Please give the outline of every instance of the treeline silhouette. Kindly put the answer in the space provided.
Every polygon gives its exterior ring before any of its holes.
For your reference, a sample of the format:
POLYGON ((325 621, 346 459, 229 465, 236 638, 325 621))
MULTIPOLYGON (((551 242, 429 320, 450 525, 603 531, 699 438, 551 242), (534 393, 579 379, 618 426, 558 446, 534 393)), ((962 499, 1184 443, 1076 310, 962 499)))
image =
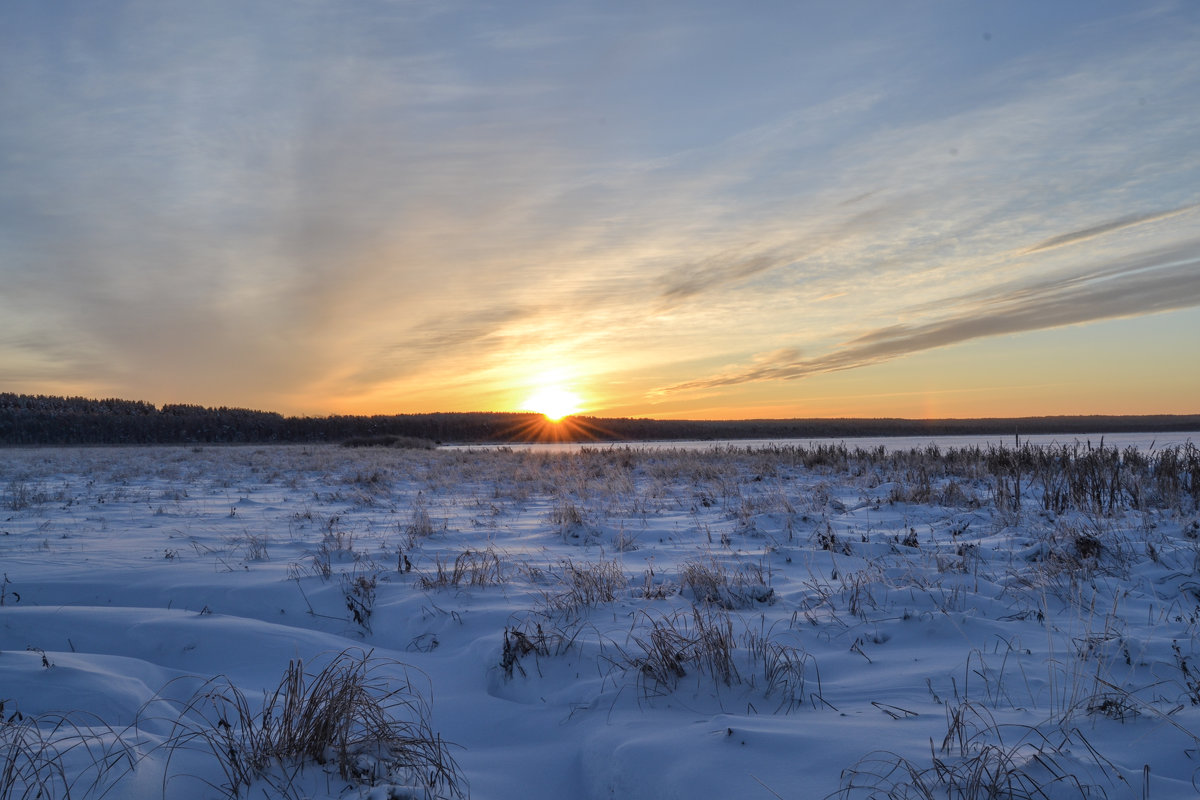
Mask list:
POLYGON ((538 414, 487 412, 408 414, 364 416, 291 417, 267 411, 173 403, 159 407, 140 401, 0 393, 0 445, 180 444, 187 443, 299 443, 366 441, 405 437, 441 443, 482 443, 534 441, 632 441, 734 439, 837 438, 880 436, 1011 435, 1200 431, 1200 415, 1096 416, 1068 416, 991 419, 817 419, 712 421, 574 417, 553 424, 538 414))

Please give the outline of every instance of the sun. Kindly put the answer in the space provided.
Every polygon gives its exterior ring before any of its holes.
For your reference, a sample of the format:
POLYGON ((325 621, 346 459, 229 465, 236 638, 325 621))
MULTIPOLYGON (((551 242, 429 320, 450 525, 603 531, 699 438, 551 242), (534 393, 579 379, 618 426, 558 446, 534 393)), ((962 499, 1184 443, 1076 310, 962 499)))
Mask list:
POLYGON ((554 422, 560 421, 564 418, 580 411, 580 398, 572 392, 559 386, 544 386, 529 396, 525 402, 526 408, 541 413, 548 419, 554 422))

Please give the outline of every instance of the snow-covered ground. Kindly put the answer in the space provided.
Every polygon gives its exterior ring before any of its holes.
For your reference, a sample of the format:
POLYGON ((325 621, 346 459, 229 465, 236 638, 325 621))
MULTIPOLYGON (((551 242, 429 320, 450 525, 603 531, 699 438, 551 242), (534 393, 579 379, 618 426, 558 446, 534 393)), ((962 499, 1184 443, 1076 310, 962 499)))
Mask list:
POLYGON ((1200 455, 1189 445, 1122 460, 1114 449, 865 452, 817 446, 695 450, 608 448, 575 452, 351 449, 327 446, 0 450, 0 798, 21 797, 36 783, 51 797, 228 797, 416 797, 459 793, 479 799, 622 798, 1194 797, 1200 784, 1200 455), (356 691, 342 763, 335 730, 310 753, 280 744, 283 732, 330 711, 317 701, 348 685, 356 691))

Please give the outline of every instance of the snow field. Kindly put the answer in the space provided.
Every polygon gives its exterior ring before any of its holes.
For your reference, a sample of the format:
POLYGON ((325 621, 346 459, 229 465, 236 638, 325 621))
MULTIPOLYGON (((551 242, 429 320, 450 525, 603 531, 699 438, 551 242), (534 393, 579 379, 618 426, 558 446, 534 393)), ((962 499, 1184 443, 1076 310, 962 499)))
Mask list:
POLYGON ((1200 576, 1200 452, 1190 445, 1146 451, 1070 446, 852 451, 837 445, 709 450, 610 448, 575 452, 347 449, 333 446, 23 449, 0 451, 0 763, 0 798, 19 797, 34 783, 71 797, 394 797, 466 794, 476 798, 1192 797, 1200 775, 1200 576), (278 749, 265 762, 250 759, 255 727, 331 675, 382 706, 395 728, 375 729, 355 716, 351 764, 333 751, 308 756, 278 749), (387 731, 422 731, 433 761, 408 760, 387 731), (429 786, 429 763, 454 764, 429 786), (236 698, 244 714, 217 714, 236 698), (216 685, 217 704, 196 701, 216 685))

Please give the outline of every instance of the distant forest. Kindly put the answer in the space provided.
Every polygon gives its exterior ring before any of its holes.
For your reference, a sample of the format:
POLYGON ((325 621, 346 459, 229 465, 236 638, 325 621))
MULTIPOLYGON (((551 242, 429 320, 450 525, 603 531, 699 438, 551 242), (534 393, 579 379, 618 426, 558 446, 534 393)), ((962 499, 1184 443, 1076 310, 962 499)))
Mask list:
POLYGON ((236 408, 170 404, 160 407, 140 401, 0 393, 0 445, 182 444, 187 443, 385 443, 396 436, 439 443, 487 443, 533 441, 630 441, 795 438, 843 438, 873 436, 933 436, 985 434, 1017 435, 1200 431, 1200 415, 1033 417, 1001 419, 812 419, 711 421, 576 417, 552 424, 540 415, 524 413, 442 413, 360 416, 287 417, 277 413, 236 408))

